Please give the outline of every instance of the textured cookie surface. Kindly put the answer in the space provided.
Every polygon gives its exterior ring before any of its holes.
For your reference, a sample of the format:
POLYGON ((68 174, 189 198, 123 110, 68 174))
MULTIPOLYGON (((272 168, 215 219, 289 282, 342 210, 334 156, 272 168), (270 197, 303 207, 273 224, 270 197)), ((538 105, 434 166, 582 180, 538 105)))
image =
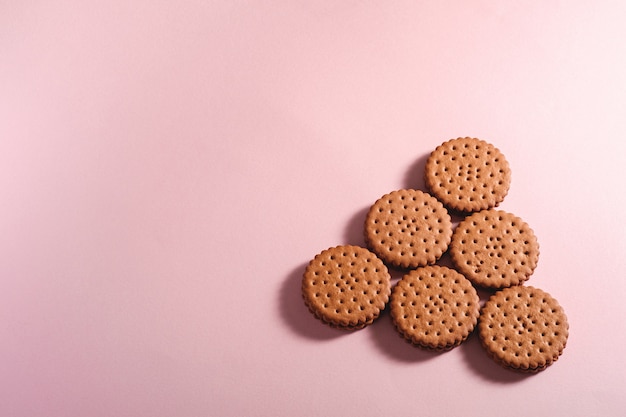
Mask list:
POLYGON ((520 284, 527 280, 533 272, 538 262, 539 252, 539 245, 533 231, 525 222, 515 215, 499 210, 491 209, 472 214, 461 222, 455 229, 450 246, 450 253, 455 266, 462 274, 475 284, 483 287, 502 288, 520 284))
POLYGON ((447 250, 452 234, 452 225, 450 216, 444 206, 432 196, 419 190, 408 189, 395 191, 385 195, 373 204, 368 213, 365 223, 365 240, 369 248, 386 262, 397 267, 408 268, 414 268, 434 263, 447 250))
POLYGON ((479 332, 482 343, 490 356, 503 366, 516 370, 528 372, 534 372, 541 371, 558 359, 566 345, 568 334, 568 322, 565 314, 558 302, 547 293, 539 289, 528 286, 517 286, 498 291, 486 302, 481 311, 480 317, 479 332))
POLYGON ((479 297, 469 281, 457 272, 446 267, 436 266, 427 266, 412 271, 403 277, 393 289, 390 304, 392 319, 398 331, 409 341, 418 346, 429 349, 443 350, 452 348, 463 342, 473 330, 476 325, 479 314, 479 297))
POLYGON ((425 170, 425 182, 431 193, 448 207, 458 211, 473 212, 497 206, 504 198, 508 192, 511 179, 511 173, 508 162, 499 150, 492 145, 479 139, 466 137, 450 140, 437 147, 431 154, 427 160, 425 170))
POLYGON ((391 290, 390 277, 388 270, 381 260, 374 254, 366 249, 356 246, 338 246, 326 250, 317 255, 309 264, 304 273, 302 283, 302 294, 306 305, 315 316, 326 323, 336 327, 348 329, 357 329, 369 324, 379 316, 380 312, 388 302, 391 290))

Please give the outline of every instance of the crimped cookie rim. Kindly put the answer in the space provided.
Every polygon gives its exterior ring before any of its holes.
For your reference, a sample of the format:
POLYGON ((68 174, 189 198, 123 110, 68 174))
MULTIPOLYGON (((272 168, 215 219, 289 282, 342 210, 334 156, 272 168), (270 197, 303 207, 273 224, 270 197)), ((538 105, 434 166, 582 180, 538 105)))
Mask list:
POLYGON ((494 145, 482 139, 466 136, 468 137, 459 137, 447 140, 436 147, 430 154, 426 161, 424 173, 424 181, 429 191, 447 207, 453 210, 464 213, 470 213, 479 211, 485 209, 496 207, 504 200, 510 189, 512 173, 508 161, 500 149, 494 145), (453 148, 453 142, 458 142, 460 141, 468 141, 477 142, 482 146, 489 148, 489 151, 494 151, 503 162, 504 174, 506 181, 506 186, 501 194, 494 194, 495 198, 493 203, 479 204, 478 201, 469 203, 464 200, 453 200, 446 197, 440 190, 448 190, 438 186, 432 173, 436 171, 436 157, 444 154, 445 147, 453 148))
MULTIPOLYGON (((454 269, 439 265, 430 265, 410 271, 393 287, 390 302, 390 313, 394 326, 403 339, 415 346, 429 350, 442 351, 448 350, 460 345, 470 336, 477 326, 480 312, 479 297, 471 282, 460 273, 454 269), (453 287, 457 287, 464 290, 464 294, 471 292, 470 298, 473 304, 472 308, 464 315, 469 318, 469 322, 463 323, 463 325, 455 328, 455 332, 451 332, 446 336, 452 336, 447 338, 440 338, 438 344, 436 339, 431 344, 426 340, 419 339, 418 334, 411 334, 401 324, 406 318, 398 316, 404 311, 393 301, 398 297, 397 293, 404 290, 400 287, 409 280, 421 281, 416 277, 425 274, 427 279, 441 280, 449 278, 460 281, 449 286, 453 287), (450 275, 445 278, 442 276, 446 273, 450 275)), ((463 312, 463 308, 456 308, 455 313, 463 312)), ((411 287, 415 284, 413 281, 406 285, 411 287)), ((453 302, 456 298, 458 304, 459 296, 451 298, 453 302)), ((434 296, 429 295, 429 300, 434 296)), ((451 315, 451 319, 457 317, 451 315)))
MULTIPOLYGON (((405 188, 392 191, 385 194, 376 200, 370 207, 367 213, 364 225, 364 238, 367 248, 373 252, 385 263, 394 267, 406 269, 412 269, 434 264, 448 249, 452 236, 452 219, 447 209, 444 204, 432 195, 425 191, 409 188, 405 188), (384 251, 381 240, 377 241, 371 236, 370 229, 376 213, 375 209, 385 205, 383 202, 397 196, 402 200, 402 193, 409 194, 413 194, 413 201, 418 201, 414 198, 418 195, 424 205, 426 204, 436 211, 437 217, 441 219, 439 223, 442 230, 436 234, 442 238, 438 244, 429 247, 427 251, 428 255, 415 260, 409 257, 404 257, 401 253, 399 257, 392 256, 397 250, 392 251, 384 251)), ((393 204, 387 201, 386 205, 393 204)), ((402 248, 398 249, 402 252, 402 248)))
MULTIPOLYGON (((563 353, 569 337, 569 323, 566 313, 556 298, 546 291, 533 286, 515 286, 502 289, 493 294, 485 303, 481 309, 478 327, 478 331, 481 344, 486 351, 489 357, 502 366, 515 371, 532 373, 544 370, 559 359, 563 353), (494 343, 494 338, 491 342, 486 339, 494 332, 490 331, 489 324, 494 324, 491 320, 487 320, 487 311, 500 308, 496 304, 502 304, 505 310, 512 314, 510 310, 512 305, 507 298, 516 292, 523 291, 530 298, 542 298, 548 301, 542 303, 556 308, 556 312, 552 310, 549 317, 561 322, 555 324, 560 334, 555 336, 560 343, 554 348, 548 350, 547 355, 539 355, 540 361, 530 360, 526 362, 522 360, 516 360, 508 354, 498 356, 497 349, 502 345, 494 343)), ((522 338, 526 339, 530 337, 524 333, 522 338)), ((530 343, 534 346, 535 342, 530 343)))
POLYGON ((374 253, 366 248, 356 245, 351 245, 338 245, 325 249, 320 252, 308 263, 302 276, 301 287, 301 294, 305 304, 309 311, 318 319, 324 323, 337 328, 349 330, 358 329, 362 328, 370 324, 379 317, 389 301, 391 293, 391 277, 388 269, 384 262, 374 253), (383 284, 384 291, 369 299, 374 300, 371 307, 371 312, 366 314, 361 319, 357 316, 343 320, 338 320, 323 314, 325 308, 319 309, 315 307, 310 296, 310 291, 307 291, 306 281, 312 270, 314 269, 313 264, 317 259, 330 252, 340 251, 341 250, 347 250, 357 252, 365 252, 377 260, 381 269, 376 273, 383 284))
MULTIPOLYGON (((483 288, 500 289, 523 284, 533 275, 538 264, 540 253, 540 247, 539 242, 533 230, 528 223, 518 216, 512 213, 499 209, 491 208, 472 213, 461 221, 454 230, 449 247, 449 251, 455 268, 474 284, 483 288), (499 217, 498 222, 502 222, 504 218, 520 224, 515 226, 518 230, 522 230, 528 240, 525 244, 529 251, 528 257, 522 260, 524 267, 527 261, 529 272, 523 276, 518 274, 519 271, 513 270, 513 276, 505 280, 489 281, 477 274, 467 266, 467 259, 472 258, 467 256, 463 256, 462 239, 460 235, 465 230, 469 229, 468 224, 486 222, 481 217, 488 214, 499 217)), ((510 265, 514 259, 523 258, 516 254, 512 254, 513 256, 503 256, 510 265)), ((479 225, 472 224, 471 228, 479 225)), ((471 236, 473 233, 466 233, 471 236)))

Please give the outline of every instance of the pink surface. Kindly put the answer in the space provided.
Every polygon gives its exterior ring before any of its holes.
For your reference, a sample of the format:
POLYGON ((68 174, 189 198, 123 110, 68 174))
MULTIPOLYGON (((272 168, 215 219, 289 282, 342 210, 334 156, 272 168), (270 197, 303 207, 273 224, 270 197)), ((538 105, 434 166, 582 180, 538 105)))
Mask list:
POLYGON ((0 416, 346 416, 350 415, 617 416, 626 415, 625 304, 626 236, 624 222, 626 162, 626 7, 623 2, 451 2, 331 2, 75 1, 0 1, 0 416), (352 333, 334 331, 313 319, 300 299, 299 286, 304 265, 321 250, 342 243, 362 244, 361 229, 366 208, 385 192, 404 187, 424 188, 421 176, 426 155, 444 140, 470 135, 493 142, 507 156, 513 172, 511 191, 501 206, 529 222, 541 244, 540 263, 529 283, 555 295, 569 315, 571 335, 563 357, 547 371, 527 378, 501 369, 486 356, 475 337, 448 353, 433 355, 405 344, 392 328, 388 314, 366 329, 352 333))

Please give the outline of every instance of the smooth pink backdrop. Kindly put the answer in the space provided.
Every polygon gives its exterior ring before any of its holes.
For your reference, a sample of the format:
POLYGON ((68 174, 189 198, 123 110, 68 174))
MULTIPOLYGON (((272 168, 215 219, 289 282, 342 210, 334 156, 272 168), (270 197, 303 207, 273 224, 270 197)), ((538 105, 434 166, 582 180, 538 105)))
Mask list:
POLYGON ((460 416, 625 416, 626 229, 623 212, 626 205, 626 5, 623 1, 435 2, 334 1, 10 1, 0 1, 0 416, 460 416), (322 249, 342 243, 363 244, 361 230, 366 208, 385 192, 404 187, 423 188, 422 171, 426 155, 441 142, 459 136, 476 136, 496 144, 508 158, 513 174, 511 190, 501 207, 526 219, 542 245, 539 266, 529 282, 555 295, 568 314, 571 335, 563 357, 545 372, 527 378, 501 369, 484 354, 476 336, 454 351, 435 356, 412 347, 395 334, 387 314, 362 332, 344 333, 323 326, 308 313, 299 296, 300 278, 305 264, 322 249))

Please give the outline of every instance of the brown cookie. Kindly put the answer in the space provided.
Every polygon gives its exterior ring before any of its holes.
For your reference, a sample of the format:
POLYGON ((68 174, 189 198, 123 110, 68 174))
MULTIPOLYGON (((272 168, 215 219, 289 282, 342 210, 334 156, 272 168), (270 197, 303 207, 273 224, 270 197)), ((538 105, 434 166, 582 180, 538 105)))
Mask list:
POLYGON ((436 350, 445 350, 453 348, 463 342, 475 328, 479 314, 479 297, 470 282, 457 272, 447 267, 435 266, 428 266, 411 271, 401 279, 393 289, 390 304, 392 320, 397 329, 406 340, 420 347, 436 350))
POLYGON ((358 329, 372 323, 384 308, 389 299, 391 290, 390 277, 388 270, 381 260, 368 250, 357 246, 339 246, 322 251, 310 262, 304 273, 302 283, 302 293, 305 303, 309 309, 317 318, 334 327, 345 329, 358 329))
POLYGON ((368 247, 387 263, 394 266, 404 268, 414 268, 434 263, 447 250, 452 234, 452 225, 450 216, 444 206, 432 196, 419 190, 406 189, 395 191, 385 195, 375 202, 368 212, 365 223, 365 240, 368 247))
POLYGON ((520 284, 527 280, 533 272, 538 263, 539 251, 539 245, 533 231, 524 221, 510 213, 491 209, 472 214, 461 222, 455 229, 450 246, 450 253, 455 267, 466 277, 475 284, 483 287, 502 288, 520 284))
POLYGON ((455 210, 465 212, 473 212, 497 206, 504 198, 508 192, 511 178, 511 172, 507 161, 500 151, 492 145, 482 140, 468 137, 449 140, 438 147, 431 153, 427 160, 425 170, 425 182, 431 193, 448 207, 455 210))
POLYGON ((497 362, 510 369, 527 372, 535 372, 543 370, 557 360, 565 348, 568 337, 568 323, 566 315, 558 302, 547 293, 539 289, 528 286, 516 286, 496 292, 484 305, 480 315, 479 332, 482 343, 489 355, 497 362))

